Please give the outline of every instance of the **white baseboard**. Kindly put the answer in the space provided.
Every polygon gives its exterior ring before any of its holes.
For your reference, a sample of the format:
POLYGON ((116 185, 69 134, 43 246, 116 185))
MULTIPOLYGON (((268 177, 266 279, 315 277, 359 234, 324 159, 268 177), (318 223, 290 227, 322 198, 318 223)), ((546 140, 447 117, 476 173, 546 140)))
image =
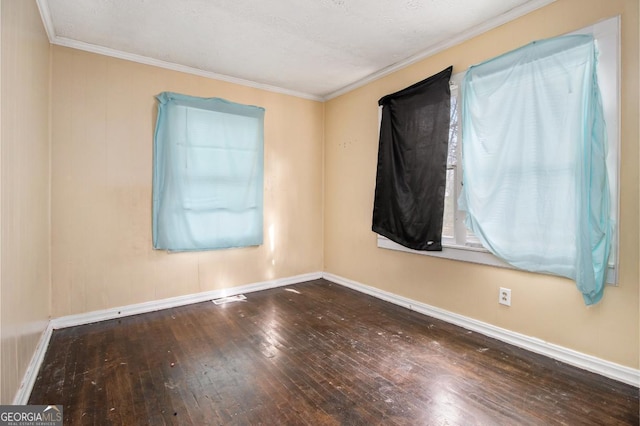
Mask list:
POLYGON ((640 371, 549 343, 542 340, 510 331, 479 321, 381 290, 329 273, 316 272, 236 287, 199 293, 86 313, 56 318, 51 320, 42 335, 13 402, 14 405, 23 405, 27 403, 46 353, 53 330, 171 308, 235 295, 291 285, 322 278, 335 283, 409 309, 462 327, 531 351, 636 387, 640 387, 640 371))
POLYGON ((322 272, 317 272, 250 284, 241 286, 186 295, 119 307, 56 318, 51 320, 53 329, 57 329, 81 325, 118 318, 145 313, 181 306, 208 301, 214 299, 259 291, 322 278, 322 272))
POLYGON ((640 388, 640 370, 624 366, 553 344, 540 339, 524 335, 422 303, 417 301, 375 288, 329 273, 323 273, 323 278, 332 282, 412 310, 444 321, 507 343, 557 360, 565 363, 640 388))
POLYGON ((13 400, 13 405, 26 405, 27 403, 44 359, 53 330, 50 320, 48 325, 41 335, 33 355, 23 377, 21 384, 13 400))
POLYGON ((45 356, 52 334, 53 330, 118 318, 201 302, 224 297, 270 289, 322 278, 321 272, 300 275, 250 284, 242 286, 193 294, 137 304, 57 318, 50 320, 46 329, 42 334, 33 356, 26 370, 20 387, 16 393, 13 401, 13 405, 25 405, 28 401, 45 356))

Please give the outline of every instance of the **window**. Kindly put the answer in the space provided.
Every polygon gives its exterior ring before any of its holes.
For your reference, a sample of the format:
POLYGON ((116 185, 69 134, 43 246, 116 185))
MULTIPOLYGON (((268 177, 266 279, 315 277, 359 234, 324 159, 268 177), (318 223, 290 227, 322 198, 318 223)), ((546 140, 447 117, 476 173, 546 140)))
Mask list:
POLYGON ((449 84, 452 66, 401 91, 385 96, 379 100, 382 115, 378 155, 378 161, 372 225, 373 231, 407 247, 419 250, 440 251, 443 214, 444 195, 446 184, 446 163, 449 134, 450 97, 449 84))
MULTIPOLYGON (((505 267, 512 267, 483 248, 479 241, 464 225, 464 212, 457 210, 457 201, 462 187, 461 154, 458 142, 461 138, 459 120, 461 116, 459 87, 465 73, 457 73, 452 78, 452 100, 449 154, 447 164, 447 186, 446 186, 442 252, 427 252, 410 250, 378 235, 378 247, 411 252, 419 254, 505 267)), ((615 17, 575 32, 575 34, 593 34, 599 48, 598 76, 602 97, 607 130, 608 150, 607 167, 611 196, 611 216, 617 225, 619 197, 618 183, 619 121, 619 17, 615 17)), ((618 241, 617 226, 614 230, 607 279, 608 283, 617 283, 618 241)))
POLYGON ((238 104, 217 98, 198 98, 168 92, 164 92, 157 97, 159 102, 158 117, 154 141, 153 204, 153 248, 174 251, 206 250, 259 245, 263 240, 263 108, 238 104))
POLYGON ((458 247, 482 248, 481 243, 464 224, 464 213, 458 209, 458 200, 462 187, 462 152, 459 142, 461 138, 461 108, 460 85, 465 73, 460 73, 453 76, 450 81, 451 95, 451 108, 449 142, 449 147, 447 161, 447 182, 445 194, 445 206, 443 234, 443 242, 445 246, 458 247))

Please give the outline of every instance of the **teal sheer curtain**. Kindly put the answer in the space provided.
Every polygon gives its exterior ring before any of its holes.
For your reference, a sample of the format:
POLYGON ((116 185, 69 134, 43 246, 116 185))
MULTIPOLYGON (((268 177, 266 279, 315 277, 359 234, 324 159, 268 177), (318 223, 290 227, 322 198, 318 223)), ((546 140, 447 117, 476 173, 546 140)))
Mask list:
POLYGON ((463 84, 463 189, 459 202, 462 210, 466 210, 466 224, 489 250, 512 265, 525 270, 555 274, 575 280, 586 304, 598 303, 603 294, 612 235, 612 222, 609 216, 609 188, 607 180, 605 126, 596 73, 597 55, 595 43, 591 35, 573 35, 538 41, 468 69, 463 84))
POLYGON ((199 98, 168 92, 164 92, 157 96, 158 112, 154 141, 153 200, 153 248, 174 251, 207 250, 258 245, 263 243, 263 158, 264 108, 243 105, 216 98, 199 98))

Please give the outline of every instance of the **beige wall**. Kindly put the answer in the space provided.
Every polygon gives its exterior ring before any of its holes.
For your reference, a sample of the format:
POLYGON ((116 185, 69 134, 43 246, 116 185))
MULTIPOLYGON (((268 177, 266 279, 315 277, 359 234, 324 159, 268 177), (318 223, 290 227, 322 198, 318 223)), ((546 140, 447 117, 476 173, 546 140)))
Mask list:
POLYGON ((325 108, 325 271, 501 327, 633 368, 639 367, 639 277, 638 158, 638 0, 559 0, 552 4, 521 18, 326 103, 325 108), (622 15, 622 53, 621 228, 620 287, 607 287, 602 303, 587 308, 573 282, 559 278, 381 249, 376 247, 376 235, 370 231, 377 156, 377 100, 384 95, 396 91, 452 65, 455 73, 469 66, 523 45, 533 40, 562 34, 618 14, 622 15), (512 307, 497 305, 498 289, 501 285, 512 289, 512 307))
POLYGON ((52 306, 54 317, 91 311, 320 271, 323 265, 322 183, 323 179, 323 107, 321 103, 218 81, 66 48, 54 46, 52 58, 52 306), (207 252, 170 254, 152 249, 151 218, 152 149, 156 112, 155 96, 164 90, 205 97, 221 97, 235 102, 265 107, 265 177, 264 210, 265 244, 259 247, 207 252))
POLYGON ((1 0, 1 23, 0 148, 0 327, 0 404, 11 403, 49 318, 50 308, 50 276, 49 129, 49 68, 50 47, 35 2, 19 0, 1 0))

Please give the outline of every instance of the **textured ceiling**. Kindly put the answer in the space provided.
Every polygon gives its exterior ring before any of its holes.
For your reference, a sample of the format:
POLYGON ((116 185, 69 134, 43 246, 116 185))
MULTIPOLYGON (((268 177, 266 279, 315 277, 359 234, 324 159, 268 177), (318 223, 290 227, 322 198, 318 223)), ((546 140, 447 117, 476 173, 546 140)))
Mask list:
POLYGON ((371 79, 396 65, 405 64, 432 51, 502 23, 549 3, 554 0, 253 0, 38 0, 51 42, 119 56, 165 62, 165 66, 174 64, 268 88, 319 99, 330 97, 355 85, 364 79, 371 79))

